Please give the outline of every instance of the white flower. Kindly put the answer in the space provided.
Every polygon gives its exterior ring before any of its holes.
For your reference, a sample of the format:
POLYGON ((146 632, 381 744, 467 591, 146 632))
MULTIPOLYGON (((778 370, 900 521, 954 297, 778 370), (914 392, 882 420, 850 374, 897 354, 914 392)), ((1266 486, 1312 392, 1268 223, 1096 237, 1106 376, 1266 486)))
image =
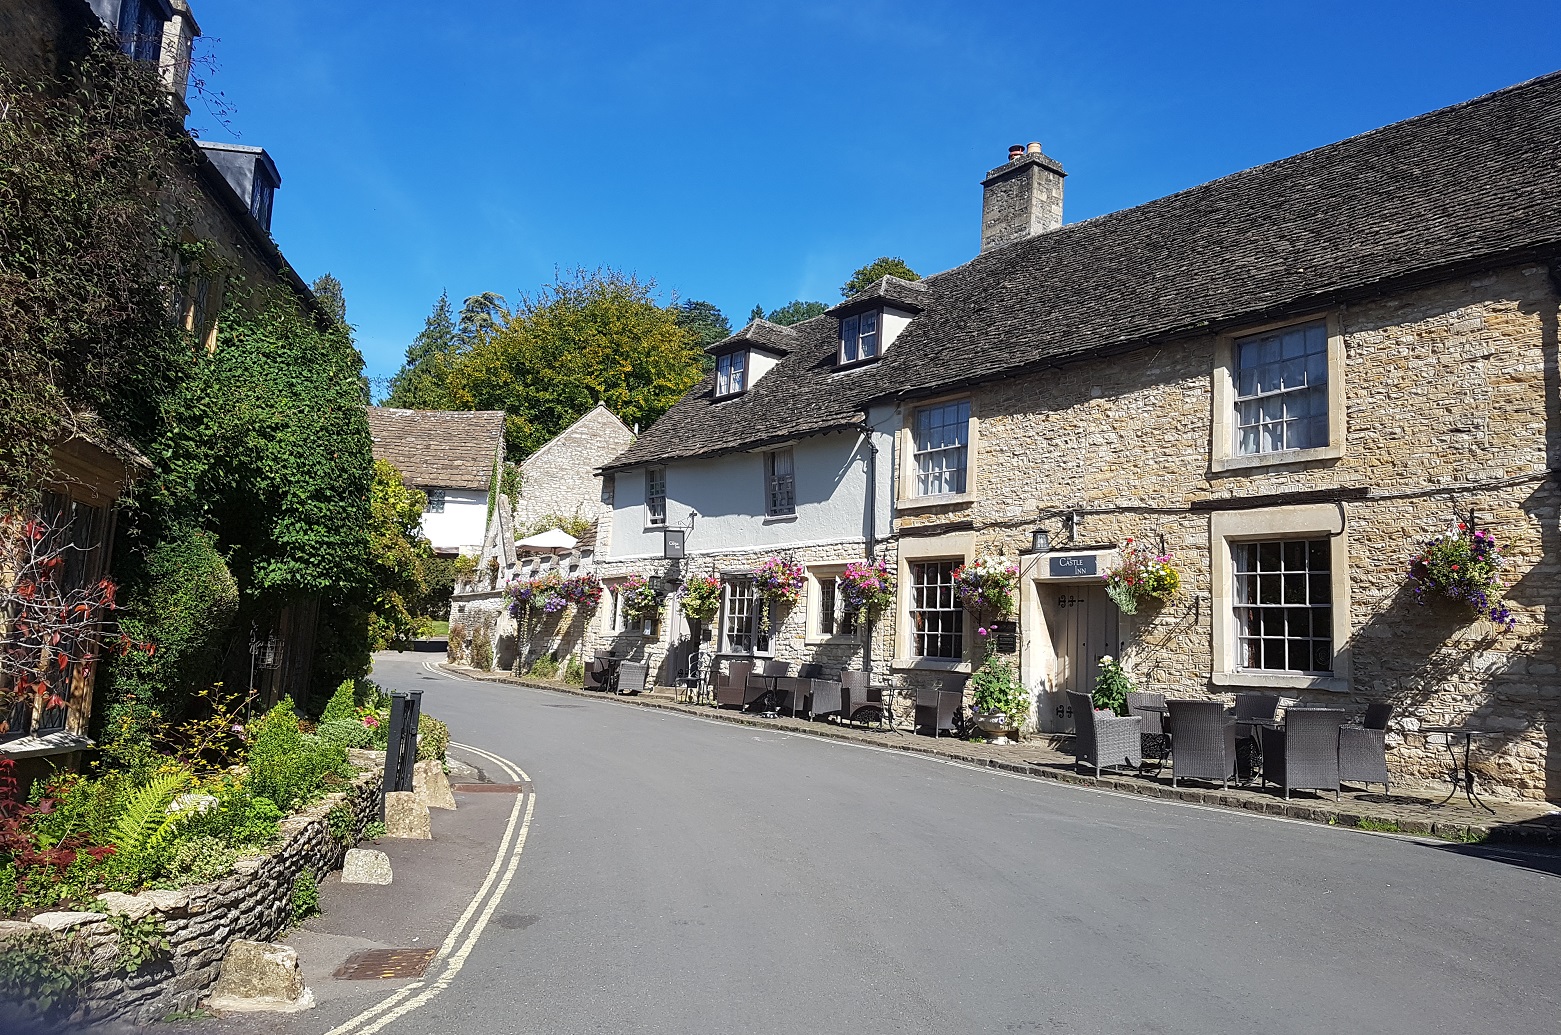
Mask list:
POLYGON ((1109 655, 1102 655, 1100 658, 1098 663, 1102 666, 1108 665, 1114 662, 1114 658, 1109 655))

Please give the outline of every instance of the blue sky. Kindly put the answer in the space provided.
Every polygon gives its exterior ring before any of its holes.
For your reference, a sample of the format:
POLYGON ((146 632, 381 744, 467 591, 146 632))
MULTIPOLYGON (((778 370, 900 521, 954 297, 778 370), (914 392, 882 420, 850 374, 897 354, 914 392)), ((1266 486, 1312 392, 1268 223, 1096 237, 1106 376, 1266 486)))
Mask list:
POLYGON ((306 280, 328 271, 340 277, 371 377, 392 374, 441 289, 455 302, 487 289, 514 297, 551 280, 555 268, 613 266, 656 281, 664 297, 709 299, 740 325, 755 302, 772 309, 796 297, 832 301, 853 269, 882 254, 900 255, 923 275, 964 263, 978 250, 981 177, 1016 143, 1038 140, 1067 170, 1064 219, 1071 222, 1137 203, 1561 68, 1561 2, 1267 3, 847 3, 453 3, 194 0, 215 89, 232 105, 231 132, 194 96, 190 123, 202 136, 267 147, 283 175, 272 228, 277 241, 306 280))

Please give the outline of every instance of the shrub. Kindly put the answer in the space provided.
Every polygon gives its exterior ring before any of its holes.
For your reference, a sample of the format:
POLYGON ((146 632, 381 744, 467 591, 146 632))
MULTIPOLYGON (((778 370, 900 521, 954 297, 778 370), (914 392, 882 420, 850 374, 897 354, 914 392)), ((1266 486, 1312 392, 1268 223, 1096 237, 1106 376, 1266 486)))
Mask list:
POLYGON ((486 626, 479 626, 472 638, 471 655, 471 663, 473 667, 483 671, 490 671, 493 666, 493 649, 489 633, 486 626))
POLYGON ((357 717, 350 717, 343 719, 334 719, 321 722, 316 728, 316 735, 322 743, 344 748, 369 748, 374 746, 375 737, 374 732, 357 717))
POLYGON ((1125 674, 1119 661, 1111 656, 1107 655, 1100 658, 1096 686, 1092 694, 1093 705, 1098 709, 1110 711, 1119 715, 1127 714, 1126 694, 1134 690, 1134 686, 1125 674))
POLYGON ((40 932, 9 941, 0 955, 0 1002, 25 1003, 46 1014, 62 1003, 73 1000, 78 987, 91 976, 93 966, 78 940, 60 941, 40 932))
POLYGON ((465 626, 457 623, 452 623, 449 628, 447 636, 447 661, 454 664, 460 664, 468 659, 467 630, 465 626))
POLYGON ((570 655, 565 664, 563 679, 565 683, 576 686, 583 686, 584 678, 584 669, 579 657, 575 655, 570 655))
POLYGON ((557 660, 550 654, 543 654, 533 661, 529 669, 529 674, 542 678, 551 679, 556 677, 559 666, 557 660))
POLYGON ((450 731, 444 722, 422 713, 419 718, 417 761, 436 760, 443 760, 450 740, 450 731))
POLYGON ((1030 694, 1019 680, 1012 665, 1006 660, 990 655, 971 677, 972 703, 984 713, 999 712, 1006 715, 1012 728, 1022 728, 1030 712, 1030 694))
POLYGON ((299 873, 295 879, 290 899, 291 917, 295 924, 319 913, 319 898, 317 881, 312 873, 305 869, 299 873))
POLYGON ((321 723, 353 718, 356 710, 358 689, 356 680, 348 679, 341 683, 331 697, 320 716, 321 723))
POLYGON ((212 881, 228 873, 241 851, 220 838, 208 834, 175 841, 164 865, 164 876, 153 883, 158 887, 173 888, 212 881))
POLYGON ((348 771, 345 748, 302 734, 291 700, 286 698, 254 725, 248 759, 251 792, 269 799, 286 812, 312 801, 321 791, 328 776, 345 775, 348 771))

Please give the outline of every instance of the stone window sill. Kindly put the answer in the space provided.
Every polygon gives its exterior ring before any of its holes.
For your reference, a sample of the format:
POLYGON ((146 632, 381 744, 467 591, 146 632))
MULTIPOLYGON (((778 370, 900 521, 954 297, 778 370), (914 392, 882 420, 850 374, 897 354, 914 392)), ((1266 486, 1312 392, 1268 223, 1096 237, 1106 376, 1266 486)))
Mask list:
POLYGON ((1216 672, 1209 677, 1212 686, 1246 689, 1317 690, 1336 693, 1346 693, 1350 691, 1349 680, 1335 676, 1305 675, 1290 673, 1250 671, 1216 672))
POLYGON ((971 663, 964 660, 936 658, 896 658, 891 661, 891 668, 895 670, 955 673, 969 673, 973 670, 971 663))
POLYGON ((787 514, 768 515, 764 516, 761 523, 766 525, 780 523, 793 522, 797 520, 797 516, 795 512, 787 514))
POLYGON ((960 494, 948 494, 933 496, 904 498, 896 502, 896 509, 901 512, 915 511, 940 507, 968 504, 974 502, 974 494, 969 492, 960 494))
POLYGON ((1342 446, 1327 446, 1314 448, 1287 450, 1255 454, 1213 458, 1211 462, 1211 471, 1221 472, 1292 465, 1323 460, 1340 459, 1344 451, 1342 446))

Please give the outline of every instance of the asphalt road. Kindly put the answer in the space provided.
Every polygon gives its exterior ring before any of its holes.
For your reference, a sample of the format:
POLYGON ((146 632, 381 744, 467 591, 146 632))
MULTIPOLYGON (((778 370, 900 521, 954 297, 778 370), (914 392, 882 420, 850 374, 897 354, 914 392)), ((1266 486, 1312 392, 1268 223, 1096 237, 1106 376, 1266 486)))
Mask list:
POLYGON ((897 753, 762 731, 621 704, 431 674, 411 655, 381 655, 374 677, 388 687, 423 689, 425 710, 449 722, 456 739, 513 759, 535 781, 536 811, 516 880, 453 985, 385 1032, 533 1033, 1142 1032, 1554 1033, 1561 1028, 1561 883, 1536 856, 1479 857, 1411 841, 1034 782, 897 753))

